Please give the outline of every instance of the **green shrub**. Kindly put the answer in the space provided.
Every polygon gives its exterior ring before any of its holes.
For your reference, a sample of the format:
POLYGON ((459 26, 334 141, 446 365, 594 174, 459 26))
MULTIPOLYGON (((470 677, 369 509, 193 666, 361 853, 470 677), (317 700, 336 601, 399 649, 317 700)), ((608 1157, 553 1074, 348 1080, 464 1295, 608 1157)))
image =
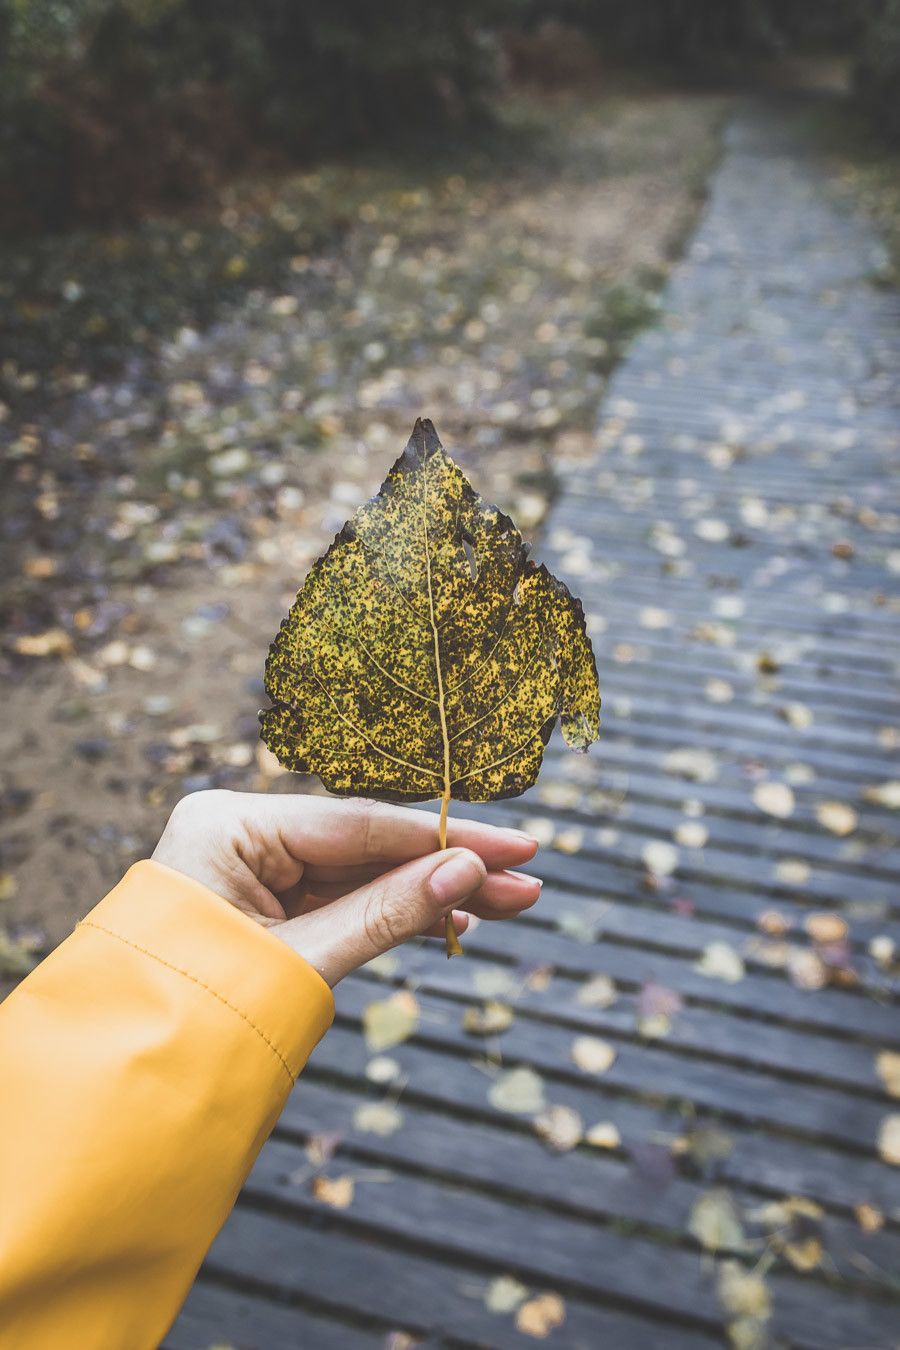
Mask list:
POLYGON ((883 138, 893 145, 900 145, 900 0, 884 0, 875 13, 865 33, 857 66, 855 84, 857 99, 883 138))

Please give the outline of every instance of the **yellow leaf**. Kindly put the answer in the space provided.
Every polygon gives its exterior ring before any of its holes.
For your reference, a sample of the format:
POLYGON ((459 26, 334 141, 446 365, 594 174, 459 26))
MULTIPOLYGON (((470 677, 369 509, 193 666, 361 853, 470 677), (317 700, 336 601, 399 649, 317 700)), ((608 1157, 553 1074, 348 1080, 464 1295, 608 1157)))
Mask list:
POLYGON ((895 780, 878 785, 868 787, 863 790, 863 798, 870 803, 894 810, 900 810, 900 780, 895 780))
POLYGON ((537 1338, 544 1338, 554 1329, 562 1325, 565 1320, 565 1305, 560 1296, 554 1293, 543 1293, 519 1306, 515 1321, 517 1329, 524 1334, 537 1338))
POLYGON ((575 997, 577 1003, 582 1006, 596 1008, 608 1008, 617 1000, 618 992, 615 984, 611 977, 604 974, 597 974, 578 987, 575 997))
POLYGON ((660 840, 653 840, 644 845, 642 852, 642 859, 648 870, 655 875, 667 876, 674 872, 678 864, 678 850, 670 843, 660 840))
POLYGON ((771 1299, 763 1278, 754 1272, 746 1269, 735 1260, 721 1262, 717 1287, 719 1298, 726 1311, 738 1317, 747 1317, 765 1321, 771 1316, 771 1299))
POLYGON ((531 1114, 541 1110, 544 1106, 544 1089, 543 1080, 532 1070, 522 1066, 501 1075, 489 1090, 488 1095, 491 1104, 497 1109, 516 1114, 531 1114))
POLYGON ((621 1144, 620 1132, 613 1122, 599 1122, 589 1128, 584 1137, 586 1142, 594 1147, 606 1149, 618 1149, 621 1144))
POLYGON ((790 787, 785 783, 766 781, 756 785, 753 792, 753 800, 759 810, 780 819, 787 818, 793 813, 795 802, 794 794, 790 787))
POLYGON ((463 1015, 463 1029, 470 1034, 485 1036, 502 1033, 510 1027, 514 1019, 513 1011, 508 1005, 494 1001, 488 1001, 480 1008, 467 1008, 463 1015))
POLYGON ((878 1053, 876 1057, 876 1070, 884 1085, 887 1093, 893 1097, 900 1097, 900 1053, 884 1050, 878 1053))
POLYGON ((900 1166, 900 1115, 895 1115, 886 1116, 882 1121, 879 1129, 878 1144, 879 1153, 883 1160, 894 1165, 900 1166))
POLYGON ((837 801, 826 801, 818 804, 816 808, 816 817, 820 824, 831 832, 839 836, 845 836, 856 830, 858 819, 856 811, 848 804, 837 801))
POLYGON ((354 1112, 353 1121, 354 1128, 361 1132, 366 1132, 386 1137, 396 1132, 402 1126, 402 1114, 396 1106, 386 1102, 361 1104, 354 1112))
POLYGON ((741 1249, 744 1244, 744 1236, 738 1211, 729 1192, 720 1187, 702 1194, 695 1203, 689 1219, 688 1228, 690 1232, 706 1250, 714 1253, 724 1250, 741 1249))
POLYGON ((828 944, 841 942, 847 937, 848 929, 846 921, 838 915, 830 912, 820 912, 809 914, 804 921, 804 928, 815 943, 822 944, 828 944))
POLYGON ((374 1051, 381 1051, 406 1040, 413 1032, 418 1024, 419 1014, 418 1004, 414 996, 407 991, 402 990, 395 993, 385 1000, 370 1003, 363 1012, 363 1029, 368 1047, 374 1051))
POLYGON ((581 1118, 577 1111, 564 1105, 552 1105, 538 1115, 535 1120, 535 1130, 548 1146, 556 1152, 564 1152, 573 1149, 580 1141, 583 1135, 583 1126, 581 1118))
POLYGON ((14 649, 18 654, 31 657, 44 657, 54 655, 69 655, 73 649, 72 640, 68 633, 60 628, 52 628, 38 634, 21 635, 15 638, 13 644, 14 649))
POLYGON ((602 1039, 590 1036, 579 1036, 572 1043, 571 1056, 576 1065, 586 1073, 597 1074, 605 1074, 615 1061, 617 1053, 614 1047, 602 1039))
POLYGON ((736 983, 745 977, 745 969, 743 960, 734 948, 723 942, 713 942, 705 948, 702 958, 695 964, 694 969, 699 973, 709 978, 717 979, 727 983, 736 983))
POLYGON ((311 1186, 313 1197, 331 1208, 340 1209, 347 1209, 352 1202, 355 1188, 353 1178, 347 1174, 333 1179, 322 1176, 313 1177, 311 1186))
POLYGON ((864 1233, 873 1233, 879 1231, 884 1227, 885 1219, 883 1212, 866 1202, 861 1202, 854 1207, 854 1213, 858 1223, 864 1233))
POLYGON ((378 495, 361 507, 314 566, 269 651, 264 682, 272 705, 261 714, 262 738, 286 769, 319 775, 327 789, 340 795, 366 795, 402 801, 430 799, 480 801, 519 795, 536 781, 547 741, 558 718, 566 743, 584 751, 599 735, 599 693, 595 663, 581 605, 544 567, 534 565, 512 520, 479 497, 441 445, 431 422, 418 420, 405 451, 391 469, 378 495))
POLYGON ((528 1297, 528 1289, 511 1275, 501 1275, 492 1280, 488 1286, 484 1298, 485 1305, 489 1311, 496 1313, 511 1313, 528 1297))

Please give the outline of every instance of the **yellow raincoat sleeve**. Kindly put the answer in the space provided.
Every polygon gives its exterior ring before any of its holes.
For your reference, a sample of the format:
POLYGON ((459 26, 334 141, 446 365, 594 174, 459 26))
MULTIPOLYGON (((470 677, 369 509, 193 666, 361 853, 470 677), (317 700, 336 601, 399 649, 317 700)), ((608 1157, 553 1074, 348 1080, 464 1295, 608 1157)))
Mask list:
POLYGON ((197 882, 154 862, 140 862, 0 1007, 0 1350, 142 1350, 158 1345, 175 1317, 196 1273, 313 1047, 332 1022, 332 993, 316 971, 277 938, 197 882))

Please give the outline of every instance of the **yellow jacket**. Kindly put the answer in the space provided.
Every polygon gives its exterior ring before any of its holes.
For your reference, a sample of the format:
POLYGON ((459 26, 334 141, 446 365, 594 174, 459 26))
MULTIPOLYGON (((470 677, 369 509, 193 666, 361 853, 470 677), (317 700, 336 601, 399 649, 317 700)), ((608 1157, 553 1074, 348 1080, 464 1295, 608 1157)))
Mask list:
POLYGON ((334 1008, 331 990, 314 970, 277 938, 197 882, 154 862, 140 862, 0 1007, 0 1350, 142 1350, 158 1346, 177 1313, 196 1273, 313 1047, 331 1024, 334 1008))

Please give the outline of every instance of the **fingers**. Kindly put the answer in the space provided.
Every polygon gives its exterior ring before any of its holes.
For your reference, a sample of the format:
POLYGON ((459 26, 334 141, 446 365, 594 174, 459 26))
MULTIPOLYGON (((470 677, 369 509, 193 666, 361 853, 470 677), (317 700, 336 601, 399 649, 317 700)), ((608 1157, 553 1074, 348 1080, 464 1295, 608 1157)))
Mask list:
POLYGON ((334 985, 347 973, 391 948, 437 925, 446 914, 464 905, 485 881, 486 871, 483 860, 471 850, 456 848, 408 862, 327 906, 288 922, 272 930, 316 967, 330 985, 334 985))
MULTIPOLYGON (((438 819, 433 813, 392 804, 359 799, 338 800, 308 796, 257 796, 243 793, 249 809, 264 811, 277 829, 282 842, 294 856, 323 867, 363 865, 378 862, 397 864, 434 852, 438 842, 438 819)), ((522 831, 495 827, 481 822, 451 819, 448 824, 448 847, 461 847, 476 852, 490 870, 520 866, 534 856, 538 843, 522 831)))

